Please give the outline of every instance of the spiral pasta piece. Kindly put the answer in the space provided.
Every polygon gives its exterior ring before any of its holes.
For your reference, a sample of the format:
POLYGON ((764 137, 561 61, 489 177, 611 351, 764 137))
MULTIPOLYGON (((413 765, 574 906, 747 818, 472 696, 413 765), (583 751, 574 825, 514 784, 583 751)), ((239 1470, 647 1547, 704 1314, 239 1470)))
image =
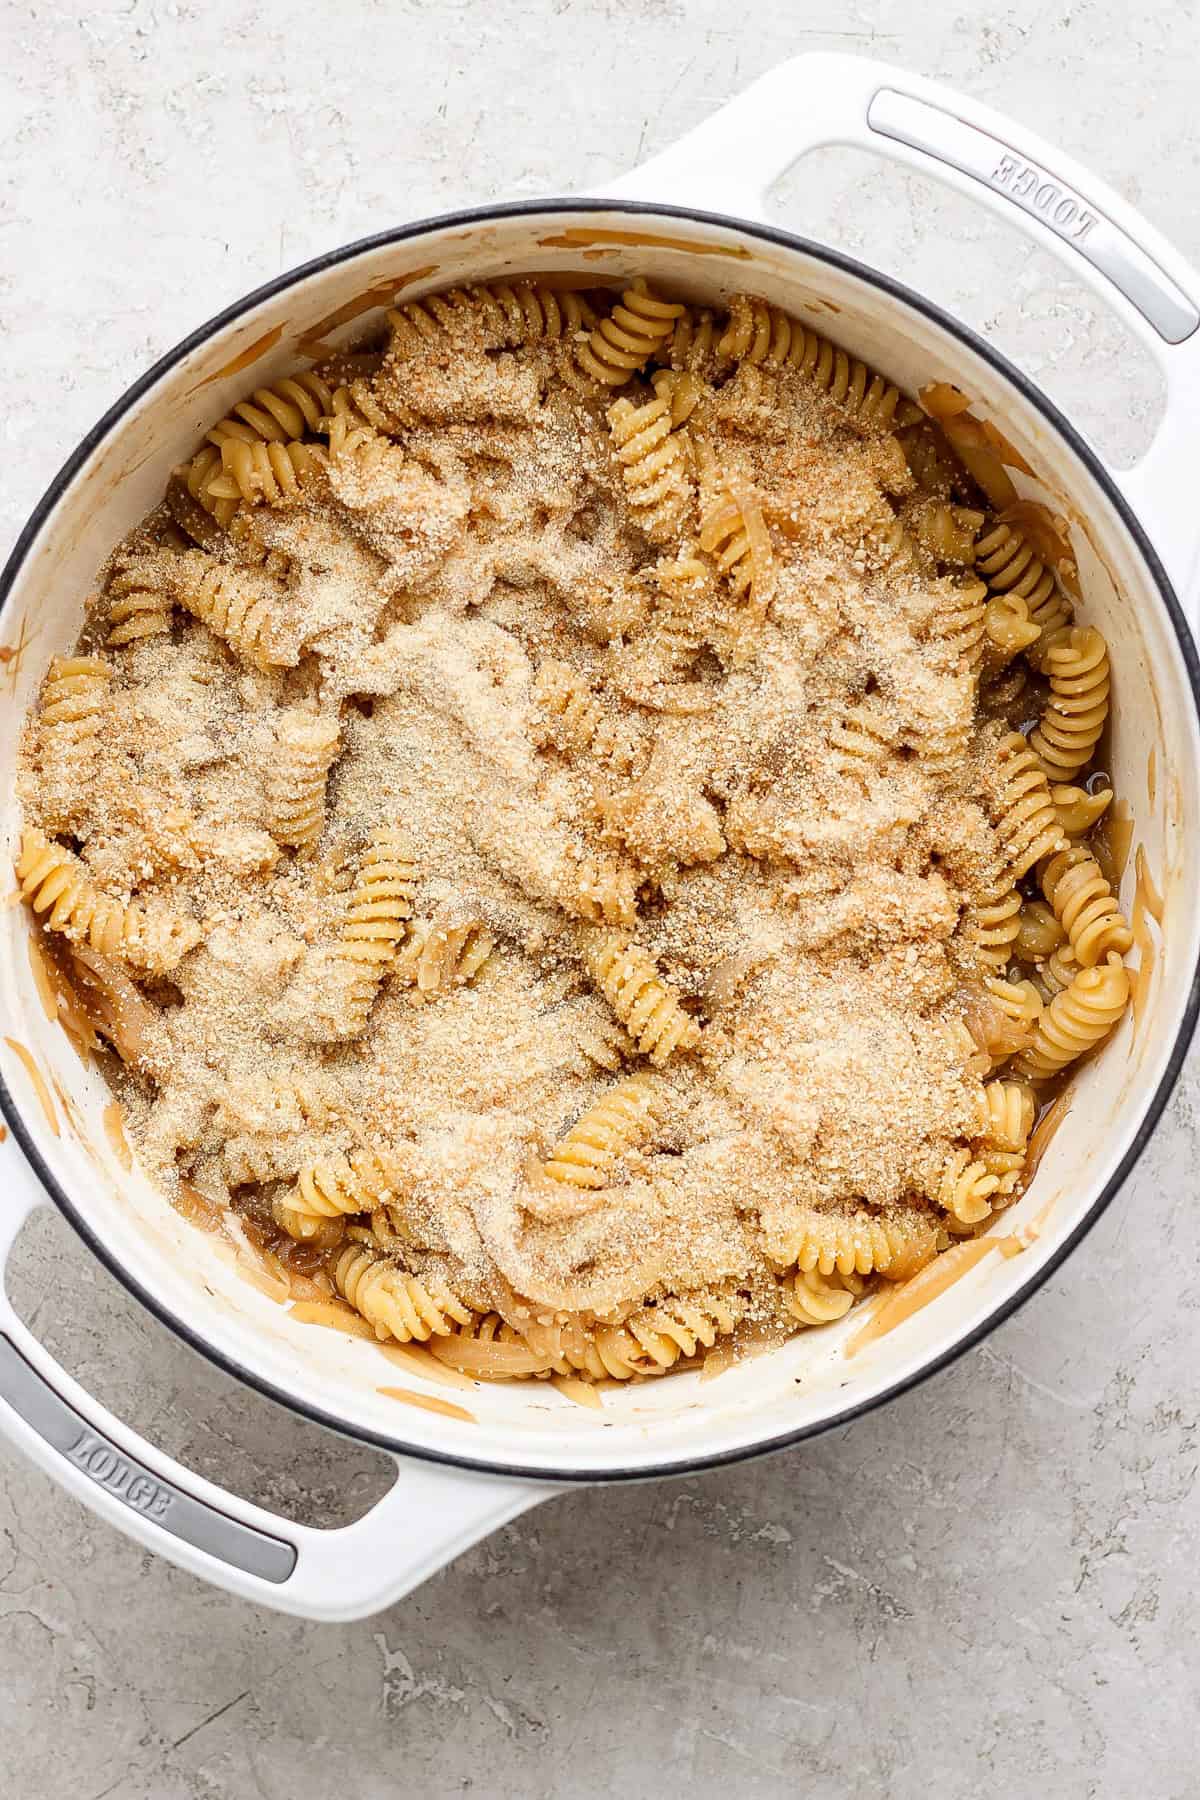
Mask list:
POLYGON ((623 722, 613 719, 597 700, 585 678, 560 659, 546 658, 539 666, 532 691, 536 703, 547 718, 546 735, 563 751, 591 755, 617 775, 630 775, 639 759, 640 741, 637 733, 623 722))
POLYGON ((1052 572, 1036 554, 1023 533, 1010 523, 996 523, 983 526, 975 547, 975 569, 986 580, 991 594, 1016 596, 1026 602, 1030 619, 1043 639, 1071 622, 1072 604, 1061 591, 1052 572))
POLYGON ((231 440, 251 444, 261 441, 283 444, 310 435, 321 434, 323 420, 331 412, 332 393, 328 383, 317 373, 309 371, 260 388, 234 405, 229 414, 207 432, 205 440, 219 451, 231 440))
POLYGON ((558 292, 533 281, 480 283, 431 294, 388 310, 384 317, 390 332, 389 353, 404 358, 419 353, 440 337, 476 334, 487 348, 513 348, 575 336, 595 326, 596 314, 583 294, 571 291, 558 292))
POLYGON ((541 1170, 546 1179, 578 1188, 597 1189, 604 1187, 615 1165, 626 1152, 645 1139, 661 1120, 666 1098, 659 1082, 644 1073, 636 1073, 617 1083, 598 1099, 557 1143, 541 1170))
POLYGON ((1117 953, 1110 951, 1104 963, 1079 970, 1068 986, 1054 996, 1038 1023, 1031 1044, 1014 1059, 1013 1074, 1038 1082, 1056 1075, 1069 1064, 1095 1048, 1109 1034, 1127 1008, 1130 991, 1128 972, 1117 953))
POLYGON ((296 503, 325 474, 326 454, 324 447, 297 440, 286 442, 246 441, 232 436, 225 440, 220 450, 220 469, 211 476, 205 485, 201 502, 240 503, 249 506, 264 504, 275 508, 296 503))
POLYGON ((572 361, 564 372, 570 382, 592 390, 622 386, 665 348, 672 336, 676 321, 687 311, 681 304, 664 301, 654 295, 643 279, 634 280, 607 317, 600 320, 584 342, 575 346, 572 361))
POLYGON ((386 828, 375 831, 360 859, 356 879, 332 957, 341 975, 339 1037, 358 1036, 365 1027, 379 988, 411 916, 418 868, 403 833, 386 828))
POLYGON ((1038 971, 1038 978, 1047 1003, 1070 986, 1079 972, 1080 966, 1073 950, 1068 942, 1064 942, 1052 951, 1038 971))
POLYGON ((985 663, 990 674, 1000 673, 1021 652, 1030 648, 1041 636, 1040 627, 1032 620, 1028 601, 1018 593, 1002 593, 989 598, 984 609, 985 639, 985 663))
POLYGON ((780 1240, 769 1245, 771 1257, 782 1268, 793 1266, 799 1273, 816 1272, 827 1277, 836 1272, 845 1277, 876 1273, 900 1280, 915 1272, 936 1253, 938 1226, 935 1216, 909 1208, 889 1214, 877 1214, 862 1208, 849 1213, 820 1211, 812 1207, 800 1206, 794 1226, 780 1240))
POLYGON ((1060 829, 1066 838, 1074 838, 1086 835, 1098 821, 1113 799, 1113 790, 1109 788, 1100 789, 1093 793, 1074 785, 1054 784, 1050 791, 1060 829))
POLYGON ((1065 933, 1052 908, 1043 901, 1032 900, 1023 903, 1015 949, 1016 960, 1027 964, 1042 962, 1064 941, 1065 933))
MULTIPOLYGON (((704 1293, 686 1296, 672 1296, 638 1310, 617 1331, 621 1340, 632 1339, 637 1348, 629 1360, 650 1365, 645 1372, 666 1370, 683 1357, 694 1357, 700 1348, 711 1348, 718 1336, 731 1334, 745 1310, 739 1296, 704 1293)), ((603 1361, 617 1361, 617 1344, 612 1331, 599 1331, 596 1342, 603 1361)))
POLYGON ((42 689, 38 714, 38 752, 46 788, 47 809, 63 827, 71 822, 96 771, 100 752, 100 737, 110 710, 112 669, 101 657, 71 656, 52 658, 42 689))
POLYGON ((996 747, 996 774, 1000 812, 998 827, 1009 873, 1014 882, 1024 876, 1033 865, 1062 848, 1063 838, 1047 780, 1039 760, 1019 732, 1005 734, 996 747))
POLYGON ((1006 1020, 1013 1025, 1031 1032, 1043 1010, 1043 1002, 1035 987, 1029 980, 1011 981, 999 976, 985 976, 982 987, 1006 1020))
POLYGON ((173 604, 156 580, 134 568, 116 570, 107 585, 108 627, 105 641, 108 648, 122 648, 149 638, 167 634, 172 626, 173 604))
POLYGON ((984 892, 969 906, 964 924, 964 937, 973 946, 980 962, 998 974, 1004 971, 1012 957, 1020 926, 1021 898, 1005 859, 999 866, 984 892))
POLYGON ((684 308, 675 322, 670 340, 669 359, 672 368, 705 376, 712 373, 716 360, 717 329, 712 311, 706 308, 698 309, 684 308))
POLYGON ((612 857, 596 852, 584 854, 581 859, 569 854, 564 857, 556 896, 558 903, 569 916, 597 924, 630 925, 636 916, 638 878, 636 870, 612 857))
POLYGON ((167 501, 173 516, 186 533, 205 548, 216 548, 222 541, 221 534, 227 529, 239 508, 239 496, 218 498, 209 491, 211 483, 222 474, 221 450, 213 444, 207 444, 187 462, 176 467, 167 490, 167 501), (216 532, 204 523, 206 514, 221 530, 216 532))
POLYGON ((886 715, 867 701, 849 709, 830 727, 829 740, 832 764, 841 772, 865 780, 878 769, 891 753, 893 746, 893 729, 886 715))
POLYGON ((983 661, 985 641, 985 588, 982 582, 967 579, 957 586, 934 613, 929 625, 929 637, 944 653, 944 659, 951 668, 960 668, 977 677, 983 661))
POLYGON ((885 430, 906 420, 914 409, 903 401, 898 389, 863 363, 777 307, 753 295, 737 294, 729 302, 729 323, 717 346, 720 357, 755 365, 773 365, 798 371, 863 424, 885 430))
POLYGON ((1122 955, 1132 947, 1133 937, 1110 886, 1090 852, 1083 845, 1073 845, 1052 857, 1041 872, 1042 890, 1068 937, 1072 953, 1081 967, 1092 967, 1113 950, 1122 955))
POLYGON ((995 1080, 985 1084, 983 1092, 987 1108, 987 1124, 984 1138, 989 1145, 999 1150, 1014 1151, 1023 1150, 1032 1130, 1036 1112, 1036 1103, 1031 1088, 1022 1082, 1010 1080, 995 1080))
POLYGON ((590 974, 639 1049, 656 1065, 662 1065, 677 1051, 690 1051, 700 1042, 700 1025, 684 1010, 676 993, 660 976, 653 958, 621 931, 602 934, 586 947, 585 958, 590 974))
POLYGON ((421 1280, 363 1245, 348 1244, 333 1264, 332 1274, 340 1294, 372 1325, 379 1339, 392 1339, 400 1343, 428 1341, 431 1337, 449 1335, 455 1325, 466 1326, 472 1318, 471 1310, 441 1282, 421 1280))
POLYGON ((1110 688, 1109 661, 1105 639, 1093 628, 1067 627, 1046 639, 1038 661, 1050 682, 1050 700, 1029 741, 1052 782, 1066 783, 1089 762, 1107 720, 1110 688))
POLYGON ((926 552, 938 562, 970 567, 974 562, 976 538, 985 516, 977 510, 930 498, 919 503, 909 513, 909 526, 916 540, 926 552))
POLYGON ((786 1281, 784 1288, 784 1305, 789 1315, 802 1326, 813 1326, 833 1322, 843 1317, 865 1290, 862 1277, 854 1273, 842 1274, 836 1270, 824 1275, 816 1268, 797 1272, 786 1281))
POLYGON ((639 404, 623 396, 609 408, 607 416, 633 520, 652 542, 664 542, 679 536, 694 502, 694 488, 684 438, 673 426, 673 397, 680 378, 668 370, 659 370, 653 377, 654 398, 639 404))
POLYGON ((71 943, 86 946, 107 958, 117 958, 154 974, 168 974, 201 939, 200 926, 164 910, 152 912, 137 904, 121 902, 104 893, 88 876, 83 864, 66 848, 49 840, 38 830, 24 831, 16 868, 22 898, 50 929, 63 935, 71 943))
POLYGON ((276 843, 293 848, 310 848, 319 838, 324 828, 326 778, 339 749, 339 729, 336 719, 293 707, 284 712, 276 725, 275 738, 278 754, 273 760, 267 778, 268 827, 276 843))
POLYGON ((999 1178, 966 1148, 958 1148, 948 1156, 928 1196, 961 1225, 973 1226, 985 1220, 993 1210, 993 1198, 999 1186, 999 1178))
POLYGON ((758 616, 765 612, 773 589, 775 574, 775 558, 757 494, 745 484, 732 481, 723 485, 723 490, 702 512, 699 539, 701 548, 712 557, 720 574, 727 578, 735 597, 749 602, 758 616))
POLYGON ((395 980, 412 984, 417 1000, 431 1000, 455 987, 469 984, 488 962, 495 948, 495 938, 480 919, 456 920, 451 917, 441 919, 413 921, 395 962, 395 980))
POLYGON ((274 1215, 280 1226, 298 1241, 329 1240, 328 1224, 347 1216, 376 1211, 398 1196, 401 1180, 384 1152, 361 1148, 347 1156, 306 1162, 300 1167, 294 1188, 274 1203, 274 1215))
POLYGON ((198 549, 176 558, 170 569, 170 590, 177 601, 231 647, 242 659, 261 669, 280 666, 294 666, 299 659, 298 647, 284 643, 279 612, 283 592, 277 583, 254 570, 225 566, 198 549))

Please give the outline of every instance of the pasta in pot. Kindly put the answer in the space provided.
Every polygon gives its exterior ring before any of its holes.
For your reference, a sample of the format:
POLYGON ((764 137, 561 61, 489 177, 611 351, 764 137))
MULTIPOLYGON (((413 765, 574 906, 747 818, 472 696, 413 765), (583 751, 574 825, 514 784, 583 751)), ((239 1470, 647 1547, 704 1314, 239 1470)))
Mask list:
POLYGON ((1113 795, 1090 770, 1107 723, 1113 670, 1104 637, 1075 612, 1067 554, 1026 501, 995 514, 949 387, 925 390, 947 430, 852 353, 758 295, 704 307, 627 277, 618 293, 548 277, 495 278, 381 308, 383 342, 262 384, 227 410, 170 475, 163 504, 109 558, 75 652, 53 659, 24 743, 17 878, 63 1022, 117 1083, 139 1155, 158 1184, 229 1205, 251 1242, 308 1282, 313 1317, 387 1344, 414 1343, 470 1379, 605 1383, 653 1380, 741 1344, 835 1326, 873 1286, 904 1281, 1015 1202, 1029 1176, 1035 1121, 1066 1072, 1115 1032, 1130 996, 1128 928, 1099 825, 1113 795))

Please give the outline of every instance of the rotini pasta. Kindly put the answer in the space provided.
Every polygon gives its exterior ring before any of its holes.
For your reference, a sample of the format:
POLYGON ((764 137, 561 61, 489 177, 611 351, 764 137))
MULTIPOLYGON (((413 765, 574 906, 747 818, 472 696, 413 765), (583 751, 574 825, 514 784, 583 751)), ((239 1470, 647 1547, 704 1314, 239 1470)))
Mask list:
POLYGON ((603 1188, 620 1158, 655 1129, 664 1108, 664 1092, 652 1077, 637 1072, 618 1083, 589 1108, 554 1147, 542 1170, 548 1180, 577 1188, 603 1188))
POLYGON ((293 665, 299 660, 298 646, 287 642, 281 627, 282 592, 278 584, 255 571, 222 565, 198 549, 174 558, 169 568, 169 589, 174 600, 206 625, 247 662, 258 668, 293 665))
POLYGON ((1031 622, 1036 625, 1043 642, 1053 633, 1071 622, 1072 606, 1058 586, 1052 572, 1036 554, 1023 533, 1012 524, 985 524, 975 545, 975 569, 987 582, 990 592, 996 595, 1017 597, 1025 602, 1031 622))
POLYGON ((41 694, 39 710, 38 754, 44 787, 45 810, 58 828, 65 828, 78 818, 88 799, 88 789, 98 763, 101 737, 110 704, 113 669, 99 657, 53 657, 41 694))
POLYGON ((1013 1074, 1036 1082, 1050 1078, 1097 1046, 1111 1032, 1129 1003, 1129 977, 1117 953, 1109 952, 1104 963, 1078 970, 1068 986, 1056 993, 1040 1018, 1029 1047, 1017 1055, 1012 1064, 1013 1074))
POLYGON ((1015 657, 1035 644, 1041 635, 1040 629, 1031 616, 1028 601, 1018 593, 1000 593, 988 600, 984 609, 985 643, 985 665, 990 673, 997 673, 1008 666, 1015 657))
POLYGON ((200 926, 162 909, 151 912, 142 906, 113 899, 88 878, 83 865, 68 849, 47 839, 39 830, 25 830, 16 867, 22 898, 47 927, 78 946, 85 946, 107 958, 118 958, 154 974, 168 974, 201 940, 200 926))
POLYGON ((295 503, 324 475, 326 464, 324 448, 299 441, 281 442, 247 441, 232 436, 221 443, 220 470, 211 476, 203 489, 207 500, 277 507, 295 503))
POLYGON ((1055 784, 1050 790, 1060 829, 1065 837, 1074 838, 1086 835, 1099 820, 1114 797, 1112 788, 1102 788, 1092 792, 1078 786, 1055 784))
POLYGON ((999 1186, 999 1177, 989 1171, 984 1162, 964 1148, 952 1152, 934 1183, 929 1197, 961 1225, 974 1226, 987 1219, 993 1210, 994 1198, 999 1186))
POLYGON ((418 868, 403 833, 385 828, 375 831, 359 860, 355 883, 350 895, 338 942, 330 955, 337 981, 337 1036, 356 1037, 365 1027, 381 983, 412 914, 418 868))
POLYGON ((897 388, 830 341, 819 336, 779 308, 753 296, 740 294, 731 297, 729 325, 717 346, 721 357, 753 365, 768 364, 792 369, 806 377, 863 424, 886 429, 911 417, 911 409, 903 402, 897 388))
POLYGON ((693 506, 694 490, 686 448, 680 431, 673 428, 673 396, 680 379, 665 369, 653 375, 654 397, 640 404, 622 397, 608 409, 608 420, 633 518, 652 542, 666 542, 682 533, 693 506))
POLYGON ((474 980, 492 956, 496 940, 481 919, 457 917, 462 908, 454 908, 444 917, 426 921, 414 921, 409 925, 407 937, 396 959, 395 974, 397 980, 411 982, 418 1000, 431 1000, 457 986, 463 986, 474 980))
POLYGON ((1021 899, 1006 858, 979 898, 968 911, 964 932, 967 942, 973 946, 981 964, 997 973, 1005 971, 1012 957, 1020 927, 1021 899))
POLYGON ((676 322, 687 310, 680 304, 659 299, 641 279, 626 289, 610 314, 598 322, 585 341, 574 346, 572 357, 563 370, 568 379, 594 391, 621 386, 663 350, 672 337, 676 322))
POLYGON ((267 791, 270 832, 278 844, 298 849, 313 847, 324 828, 326 777, 339 749, 339 729, 336 719, 292 707, 282 714, 274 731, 278 754, 269 772, 267 791))
POLYGON ((1038 862, 1060 850, 1063 840, 1047 780, 1038 760, 1019 733, 1009 733, 1000 740, 996 753, 997 780, 1000 812, 998 827, 1010 876, 1014 882, 1022 877, 1038 862))
POLYGON ((534 282, 522 281, 511 283, 493 283, 453 289, 390 309, 385 316, 390 332, 389 351, 401 357, 417 356, 440 337, 459 335, 465 331, 477 333, 488 348, 510 348, 575 337, 595 327, 596 315, 584 294, 570 291, 558 292, 534 282))
POLYGON ((1122 955, 1133 946, 1133 937, 1109 885, 1094 858, 1082 845, 1073 845, 1050 858, 1041 872, 1041 884, 1046 898, 1068 937, 1072 953, 1081 967, 1092 967, 1112 950, 1122 955))
POLYGON ((974 564, 976 539, 985 517, 976 510, 935 499, 924 499, 912 509, 909 524, 916 541, 937 562, 968 567, 974 564))
POLYGON ((1014 953, 1018 961, 1029 964, 1043 961, 1064 941, 1065 933, 1052 908, 1042 901, 1032 900, 1022 904, 1014 953))
POLYGON ((470 1310, 441 1283, 427 1283, 365 1247, 351 1244, 339 1253, 331 1270, 339 1292, 370 1323, 379 1338, 401 1342, 427 1342, 431 1337, 448 1335, 456 1325, 467 1325, 472 1317, 470 1310))
POLYGON ((945 604, 937 608, 930 623, 930 639, 939 645, 949 667, 964 670, 976 677, 983 662, 985 638, 985 586, 980 582, 967 578, 957 585, 946 598, 945 604))
POLYGON ((843 1277, 866 1276, 876 1273, 892 1279, 906 1279, 934 1256, 939 1228, 935 1216, 911 1209, 876 1214, 863 1207, 847 1213, 800 1206, 795 1223, 787 1233, 767 1246, 770 1256, 779 1268, 794 1266, 799 1273, 815 1272, 827 1278, 836 1272, 843 1277))
POLYGON ((676 993, 663 981, 652 958, 623 932, 604 933, 588 942, 584 953, 590 974, 641 1052, 657 1065, 665 1063, 675 1052, 693 1050, 700 1041, 700 1025, 684 1010, 676 993))
POLYGON ((1130 929, 1118 909, 1112 791, 1095 768, 1113 673, 1101 634, 1072 618, 1077 576, 1063 524, 1013 484, 1028 473, 947 381, 922 388, 922 413, 885 376, 765 299, 739 294, 726 310, 662 297, 638 278, 617 298, 576 273, 400 293, 385 315, 387 342, 266 383, 232 405, 169 479, 163 503, 113 550, 88 605, 80 649, 53 662, 16 774, 25 827, 16 863, 40 997, 83 1056, 115 1050, 131 1134, 151 1176, 212 1224, 220 1207, 251 1279, 351 1338, 415 1343, 469 1380, 542 1379, 545 1409, 710 1359, 711 1375, 752 1346, 845 1318, 870 1285, 905 1281, 1017 1200, 1042 1155, 1034 1118, 1063 1073, 1111 1033, 1128 1002, 1130 929))
POLYGON ((640 736, 625 722, 614 720, 597 701, 587 681, 565 662, 551 658, 540 664, 534 684, 534 696, 546 719, 545 739, 568 753, 591 755, 618 776, 630 775, 640 759, 640 736))
POLYGON ((108 648, 117 650, 170 632, 174 606, 157 583, 134 571, 119 568, 112 575, 106 589, 108 604, 108 629, 105 641, 108 648))
POLYGON ((322 432, 324 419, 331 411, 332 393, 324 379, 313 370, 255 390, 248 398, 235 404, 228 415, 211 428, 205 439, 220 452, 231 440, 253 445, 259 441, 282 444, 322 432))
POLYGON ((1109 663, 1104 637, 1092 628, 1068 627, 1044 640, 1039 664, 1050 679, 1050 700, 1029 741, 1052 782, 1067 783, 1089 762, 1108 717, 1109 663))
POLYGON ((789 1278, 784 1287, 784 1304, 789 1315, 801 1325, 820 1325, 836 1321, 845 1315, 865 1290, 863 1277, 852 1273, 842 1274, 835 1270, 826 1275, 815 1269, 797 1272, 789 1278))
POLYGON ((1037 1105, 1031 1088, 1022 1082, 996 1080, 987 1084, 984 1090, 988 1111, 987 1127, 979 1145, 979 1158, 988 1173, 996 1178, 997 1186, 992 1197, 994 1207, 1010 1200, 1025 1170, 1027 1147, 1037 1111, 1037 1105))
POLYGON ((699 539, 701 548, 712 557, 720 574, 727 579, 735 597, 748 603, 758 617, 765 612, 772 594, 775 572, 775 559, 758 496, 744 484, 729 482, 719 496, 703 508, 699 539))

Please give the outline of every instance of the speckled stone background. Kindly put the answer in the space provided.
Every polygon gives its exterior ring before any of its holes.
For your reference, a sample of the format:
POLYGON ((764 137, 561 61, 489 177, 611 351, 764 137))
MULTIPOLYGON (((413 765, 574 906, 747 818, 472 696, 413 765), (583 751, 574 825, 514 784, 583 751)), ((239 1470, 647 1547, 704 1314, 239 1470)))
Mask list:
MULTIPOLYGON (((1044 1800, 1185 1800, 1196 1794, 1200 1533, 1195 1492, 1199 1353, 1196 1060, 1136 1177, 1070 1263, 1026 1310, 950 1371, 882 1412, 787 1456, 673 1484, 570 1495, 498 1533, 388 1614, 350 1627, 310 1627, 231 1600, 148 1557, 0 1450, 0 1789, 6 1800, 324 1800, 324 1796, 645 1794, 1044 1800)), ((375 0, 94 0, 86 7, 0 4, 0 344, 3 354, 1 531, 10 538, 66 453, 129 380, 198 321, 281 268, 389 223, 495 197, 529 196, 598 184, 691 126, 758 73, 801 48, 857 49, 959 84, 1062 142, 1199 258, 1196 6, 1107 0, 1004 0, 988 10, 865 0, 375 0)), ((859 156, 828 152, 795 169, 778 194, 782 220, 828 236, 944 299, 1032 370, 1114 456, 1130 461, 1147 439, 1159 397, 1148 365, 1058 266, 960 200, 859 156)), ((358 1513, 387 1480, 379 1462, 243 1393, 149 1322, 51 1217, 39 1218, 19 1246, 13 1283, 22 1308, 66 1363, 115 1409, 192 1465, 293 1516, 326 1523, 358 1513)))

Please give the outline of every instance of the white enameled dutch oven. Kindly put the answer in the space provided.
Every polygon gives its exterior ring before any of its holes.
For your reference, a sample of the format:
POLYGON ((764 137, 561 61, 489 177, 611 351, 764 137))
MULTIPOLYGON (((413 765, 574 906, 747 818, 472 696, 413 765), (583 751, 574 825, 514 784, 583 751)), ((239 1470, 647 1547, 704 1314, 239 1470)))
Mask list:
POLYGON ((454 1394, 472 1417, 452 1417, 379 1394, 397 1373, 360 1342, 298 1323, 113 1154, 101 1119, 110 1095, 45 1015, 32 976, 23 908, 0 911, 3 1107, 10 1134, 0 1153, 0 1266, 25 1217, 49 1195, 100 1259, 171 1329, 223 1368, 302 1414, 393 1454, 398 1476, 387 1496, 357 1524, 329 1531, 294 1526, 200 1479, 133 1434, 60 1370, 0 1294, 0 1424, 9 1439, 83 1501, 151 1549, 237 1593, 315 1619, 360 1617, 394 1600, 499 1523, 572 1484, 644 1478, 700 1469, 800 1441, 890 1398, 976 1342, 1047 1278, 1113 1198, 1161 1115, 1197 1017, 1200 882, 1198 664, 1184 609, 1193 605, 1200 512, 1191 493, 1194 432, 1200 424, 1200 276, 1115 194, 1028 132, 948 91, 881 64, 816 54, 780 66, 679 144, 599 197, 496 206, 391 230, 282 276, 197 331, 126 392, 70 458, 31 518, 3 575, 1 639, 28 648, 8 662, 3 738, 4 856, 20 826, 13 795, 20 726, 50 654, 74 643, 88 586, 111 544, 159 499, 170 467, 192 452, 207 425, 246 391, 295 367, 307 339, 342 344, 361 334, 394 295, 536 271, 592 271, 604 281, 641 272, 669 295, 714 303, 747 288, 801 316, 913 391, 934 379, 957 383, 1038 473, 1017 485, 1070 520, 1090 620, 1108 637, 1116 682, 1111 767, 1166 910, 1137 1012, 1078 1080, 1070 1110, 1004 1233, 1036 1225, 1021 1255, 989 1254, 938 1297, 848 1359, 843 1346, 858 1320, 808 1334, 702 1383, 694 1373, 607 1393, 597 1413, 534 1381, 454 1394), (946 180, 1062 254, 1152 352, 1166 379, 1166 416, 1144 461, 1115 475, 1035 385, 933 303, 855 261, 763 222, 765 190, 802 153, 831 142, 864 147, 946 180))

